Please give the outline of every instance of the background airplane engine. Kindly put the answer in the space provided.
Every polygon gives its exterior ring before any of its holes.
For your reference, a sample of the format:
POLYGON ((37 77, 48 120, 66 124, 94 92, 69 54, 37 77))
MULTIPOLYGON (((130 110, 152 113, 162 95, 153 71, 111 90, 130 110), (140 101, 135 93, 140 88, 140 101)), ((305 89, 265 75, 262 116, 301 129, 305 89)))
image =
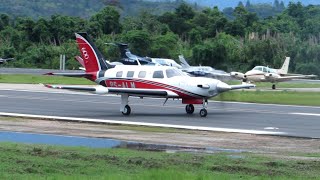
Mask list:
POLYGON ((266 75, 265 73, 265 78, 267 79, 274 80, 272 79, 277 79, 281 76, 280 75, 273 73, 267 73, 266 75))
POLYGON ((241 80, 245 79, 245 77, 243 73, 237 72, 232 72, 231 71, 230 76, 239 80, 241 80))

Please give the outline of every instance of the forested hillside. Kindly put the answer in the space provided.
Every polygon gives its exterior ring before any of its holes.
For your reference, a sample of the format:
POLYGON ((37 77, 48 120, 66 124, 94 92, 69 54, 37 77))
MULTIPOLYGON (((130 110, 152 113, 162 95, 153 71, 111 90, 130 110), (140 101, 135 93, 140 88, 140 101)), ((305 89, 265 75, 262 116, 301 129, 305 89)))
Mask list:
MULTIPOLYGON (((217 6, 221 9, 228 8, 226 7, 231 7, 233 8, 237 6, 239 2, 240 1, 245 4, 248 0, 221 0, 222 1, 214 0, 185 0, 186 2, 191 3, 191 4, 196 3, 201 6, 207 6, 212 7, 217 6)), ((320 1, 318 0, 283 0, 286 6, 290 3, 288 2, 302 2, 303 5, 311 5, 309 4, 315 5, 319 5, 320 3, 320 1)), ((249 0, 251 4, 271 4, 275 1, 273 0, 249 0)), ((178 1, 176 0, 147 0, 150 1, 166 2, 171 1, 178 1)))
POLYGON ((276 16, 263 19, 259 19, 257 14, 250 12, 243 6, 236 7, 233 13, 235 18, 230 20, 222 12, 215 8, 208 8, 196 12, 190 5, 182 4, 172 12, 167 12, 161 15, 153 15, 147 12, 140 13, 138 17, 127 17, 120 21, 120 12, 116 7, 107 6, 88 19, 59 15, 52 16, 48 19, 41 18, 36 20, 26 17, 15 19, 11 16, 0 14, 0 57, 16 57, 15 61, 7 64, 7 66, 49 68, 59 68, 59 54, 66 54, 67 59, 67 67, 71 69, 79 67, 79 63, 74 60, 74 56, 79 54, 75 41, 74 32, 87 31, 93 38, 99 48, 109 60, 117 60, 119 52, 117 48, 105 45, 106 42, 125 42, 130 44, 131 51, 142 56, 170 58, 177 59, 179 54, 184 54, 186 58, 190 60, 192 64, 198 64, 207 65, 228 71, 234 70, 239 71, 245 71, 256 65, 265 65, 273 67, 280 67, 286 55, 292 58, 289 71, 293 73, 320 74, 320 6, 304 6, 299 3, 291 3, 283 12, 276 16))
POLYGON ((5 13, 15 17, 23 16, 27 16, 36 19, 43 17, 49 17, 57 14, 77 17, 88 18, 100 10, 107 5, 111 5, 116 7, 122 16, 134 16, 138 15, 140 11, 145 11, 149 12, 153 14, 161 14, 169 11, 173 11, 184 1, 160 2, 154 2, 138 0, 76 0, 27 0, 1 0, 0 13, 5 13))

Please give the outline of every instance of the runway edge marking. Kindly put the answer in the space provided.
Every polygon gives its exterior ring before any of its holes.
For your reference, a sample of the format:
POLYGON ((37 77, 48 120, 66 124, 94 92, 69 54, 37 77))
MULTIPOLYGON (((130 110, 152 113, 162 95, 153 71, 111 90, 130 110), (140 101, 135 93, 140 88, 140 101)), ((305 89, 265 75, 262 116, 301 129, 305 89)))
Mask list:
POLYGON ((154 123, 136 122, 124 121, 112 120, 94 119, 84 118, 68 117, 50 116, 36 115, 28 114, 10 113, 0 112, 0 116, 16 117, 20 117, 48 119, 57 120, 72 121, 91 122, 98 123, 113 124, 134 125, 142 126, 159 127, 173 128, 180 129, 196 130, 211 131, 223 132, 240 133, 252 134, 267 135, 285 135, 288 133, 280 132, 265 131, 259 130, 236 129, 226 128, 204 127, 202 126, 192 126, 180 125, 162 124, 154 123))
POLYGON ((311 116, 319 116, 320 118, 320 114, 310 113, 291 113, 289 114, 298 115, 311 116))

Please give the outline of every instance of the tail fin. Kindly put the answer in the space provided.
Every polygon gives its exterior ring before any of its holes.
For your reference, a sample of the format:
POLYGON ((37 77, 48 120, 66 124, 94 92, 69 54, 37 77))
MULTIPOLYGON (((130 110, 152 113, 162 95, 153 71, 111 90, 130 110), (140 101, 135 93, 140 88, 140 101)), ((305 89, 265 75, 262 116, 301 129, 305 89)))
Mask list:
POLYGON ((280 74, 287 74, 288 72, 289 65, 290 61, 290 57, 286 57, 286 58, 280 70, 279 68, 278 71, 280 74))
POLYGON ((183 55, 180 55, 178 56, 181 63, 181 65, 183 68, 187 68, 190 67, 190 66, 185 59, 183 55))
POLYGON ((105 59, 101 53, 94 44, 89 37, 87 33, 75 33, 78 46, 81 53, 82 58, 84 62, 84 66, 86 70, 86 72, 90 73, 94 72, 103 71, 113 67, 112 65, 108 64, 105 60, 105 59))
POLYGON ((117 43, 115 44, 119 47, 121 55, 121 58, 127 58, 127 57, 126 53, 131 51, 129 50, 128 45, 128 44, 121 43, 117 43))

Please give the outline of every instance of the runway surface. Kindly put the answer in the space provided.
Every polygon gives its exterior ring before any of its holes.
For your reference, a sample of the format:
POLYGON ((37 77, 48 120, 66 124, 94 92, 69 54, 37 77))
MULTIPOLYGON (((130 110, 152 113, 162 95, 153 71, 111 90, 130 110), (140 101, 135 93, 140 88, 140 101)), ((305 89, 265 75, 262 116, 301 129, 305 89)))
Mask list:
POLYGON ((130 98, 130 105, 133 113, 129 116, 124 116, 119 112, 120 96, 109 96, 89 95, 81 93, 75 94, 68 91, 49 91, 29 88, 29 90, 6 89, 2 87, 0 90, 0 112, 30 114, 35 115, 58 116, 80 118, 127 122, 133 122, 152 123, 181 126, 234 129, 247 132, 254 131, 260 131, 289 136, 305 137, 320 138, 320 107, 291 106, 281 105, 270 105, 243 103, 209 102, 208 111, 208 116, 204 118, 199 117, 199 111, 202 106, 197 106, 194 115, 187 115, 185 112, 185 106, 178 100, 173 101, 169 100, 165 106, 163 106, 164 99, 148 99, 130 98))

